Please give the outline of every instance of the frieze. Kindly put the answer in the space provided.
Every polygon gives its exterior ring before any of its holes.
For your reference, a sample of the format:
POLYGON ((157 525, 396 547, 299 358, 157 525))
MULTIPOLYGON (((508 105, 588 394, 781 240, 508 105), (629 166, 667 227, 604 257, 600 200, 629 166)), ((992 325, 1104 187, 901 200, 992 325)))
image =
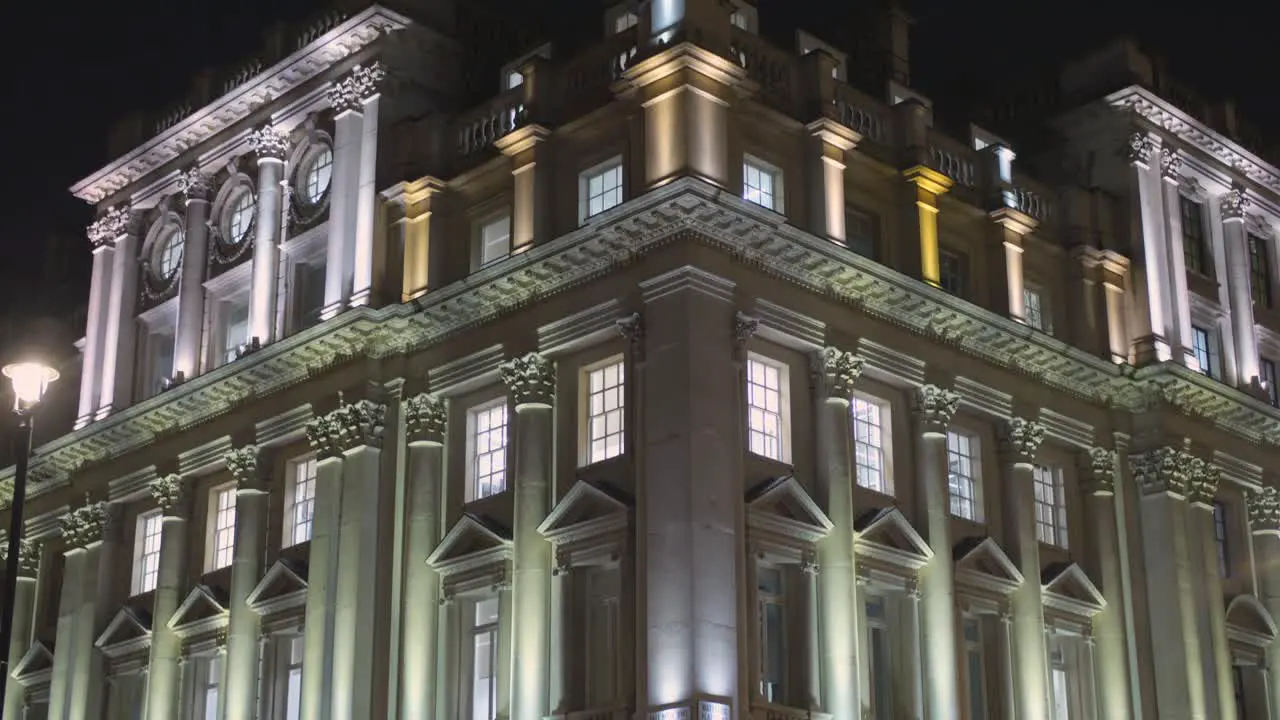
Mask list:
POLYGON ((100 501, 85 504, 62 516, 59 521, 63 537, 69 548, 82 548, 94 543, 102 541, 107 534, 110 517, 107 503, 100 501))
POLYGON ((529 353, 504 363, 500 368, 500 374, 503 382, 512 394, 515 405, 532 404, 550 405, 554 403, 555 387, 554 364, 538 353, 529 353))
POLYGON ((927 426, 934 428, 946 428, 950 423, 952 418, 958 409, 960 396, 954 391, 931 384, 924 384, 917 389, 915 411, 919 419, 927 426))
POLYGON ((306 434, 313 449, 323 457, 341 457, 344 452, 363 446, 380 447, 384 430, 386 406, 366 399, 362 399, 352 403, 345 403, 328 414, 314 419, 306 425, 306 434))
POLYGON ((427 393, 421 393, 405 400, 405 409, 406 433, 410 442, 421 441, 442 442, 445 435, 447 417, 445 403, 441 398, 427 393))
POLYGON ((250 148, 260 160, 265 159, 284 160, 289 150, 289 139, 287 135, 268 125, 253 131, 249 136, 248 140, 250 148))
POLYGON ((1247 492, 1246 497, 1247 508, 1251 530, 1256 533, 1280 533, 1280 490, 1270 486, 1263 486, 1257 490, 1247 492))
POLYGON ((861 377, 865 364, 865 360, 853 353, 828 346, 814 353, 812 360, 814 368, 831 395, 848 399, 853 395, 857 381, 861 377))
POLYGON ((1015 416, 1009 420, 1005 429, 1005 441, 1008 450, 1016 462, 1030 463, 1034 461, 1037 452, 1045 437, 1046 429, 1042 423, 1015 416))
POLYGON ((363 103, 376 95, 386 76, 385 67, 378 61, 368 66, 355 65, 348 77, 333 84, 328 91, 329 103, 337 113, 349 111, 358 112, 362 110, 363 103))

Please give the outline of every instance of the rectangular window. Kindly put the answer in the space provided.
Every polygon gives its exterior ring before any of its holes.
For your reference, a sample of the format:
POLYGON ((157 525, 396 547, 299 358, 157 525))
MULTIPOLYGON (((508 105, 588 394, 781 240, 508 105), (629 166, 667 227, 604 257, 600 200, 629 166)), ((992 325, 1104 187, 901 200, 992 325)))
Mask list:
POLYGON ((1280 389, 1276 385, 1276 366, 1273 360, 1266 358, 1260 358, 1260 371, 1261 379, 1267 392, 1269 401, 1274 406, 1280 406, 1280 389))
POLYGON ((302 671, 304 656, 304 636, 294 636, 285 640, 288 654, 285 669, 284 707, 283 720, 300 720, 302 671))
POLYGON ((871 659, 870 668, 872 718, 876 720, 893 720, 893 662, 889 630, 886 620, 886 607, 884 597, 868 596, 866 600, 866 612, 868 620, 868 636, 871 659))
POLYGON ((786 434, 788 430, 788 414, 786 404, 788 393, 786 385, 788 377, 787 369, 778 363, 753 355, 747 361, 747 393, 749 448, 752 453, 782 462, 787 462, 786 434))
POLYGON ((234 484, 214 489, 211 494, 210 517, 212 522, 210 536, 211 543, 207 566, 208 572, 231 566, 233 558, 235 539, 236 505, 236 489, 234 484))
POLYGON ((511 219, 509 215, 503 215, 499 217, 492 218, 482 224, 479 231, 479 264, 483 266, 509 256, 511 249, 510 237, 511 219))
POLYGON ((1027 325, 1048 334, 1052 334, 1051 318, 1049 314, 1044 294, 1040 289, 1030 285, 1026 285, 1023 290, 1024 308, 1024 319, 1027 325))
POLYGON ((875 214, 853 206, 846 206, 846 243, 849 249, 858 254, 873 260, 877 259, 878 255, 879 221, 875 214))
POLYGON ((968 267, 968 259, 965 254, 945 249, 940 249, 939 254, 940 289, 964 299, 968 294, 968 283, 967 279, 968 267))
POLYGON ((773 703, 785 703, 785 676, 787 665, 785 621, 786 614, 783 572, 778 568, 759 567, 758 572, 758 589, 757 596, 760 639, 760 661, 761 694, 766 701, 773 703))
POLYGON ((1205 241, 1203 204, 1182 195, 1180 201, 1184 257, 1187 270, 1204 275, 1211 275, 1211 267, 1205 241))
POLYGON ((779 169, 755 158, 748 157, 744 159, 743 170, 743 198, 748 201, 777 212, 782 212, 782 175, 779 169))
POLYGON ((987 718, 986 709, 985 667, 984 663, 981 622, 978 618, 964 618, 963 626, 967 683, 967 692, 971 718, 987 718))
POLYGON ((1249 256, 1250 285, 1251 295, 1254 304, 1263 308, 1270 308, 1272 304, 1271 299, 1271 288, 1269 264, 1269 252, 1266 240, 1250 233, 1247 240, 1249 256))
POLYGON ((947 435, 948 465, 948 479, 950 499, 950 510, 953 515, 972 521, 980 521, 977 493, 979 460, 978 449, 978 439, 971 435, 950 431, 947 435))
POLYGON ((295 461, 290 464, 285 507, 286 508, 284 546, 289 547, 311 540, 317 479, 317 460, 314 456, 295 461))
POLYGON ((856 481, 858 485, 885 494, 891 494, 891 489, 886 465, 887 455, 887 446, 885 434, 888 406, 881 401, 861 396, 854 396, 851 403, 856 469, 856 481))
POLYGON ((497 709, 497 683, 499 600, 495 597, 478 600, 474 603, 474 613, 471 635, 472 669, 470 681, 470 716, 472 720, 495 720, 497 709))
POLYGON ((1193 341, 1193 349, 1199 365, 1200 372, 1217 380, 1221 380, 1221 373, 1216 336, 1208 330, 1194 325, 1192 329, 1193 341))
POLYGON ((298 263, 294 269, 293 275, 295 286, 291 294, 293 301, 292 324, 294 333, 318 324, 324 306, 326 274, 325 264, 321 262, 298 263))
POLYGON ((224 306, 223 345, 222 360, 224 364, 232 362, 238 358, 242 347, 248 343, 248 321, 249 309, 247 304, 241 302, 229 303, 224 306))
POLYGON ((161 542, 162 514, 159 510, 138 516, 136 528, 132 594, 137 595, 154 590, 158 579, 158 566, 161 542))
POLYGON ((1069 689, 1070 683, 1067 669, 1056 665, 1052 670, 1053 715, 1053 720, 1071 720, 1069 689))
POLYGON ((587 370, 586 396, 587 434, 587 465, 622 455, 624 446, 625 411, 624 390, 624 365, 621 359, 587 370))
POLYGON ((1225 578, 1230 576, 1228 536, 1227 508, 1222 502, 1214 501, 1212 507, 1216 546, 1219 564, 1220 575, 1225 578))
POLYGON ((1038 539, 1044 543, 1062 548, 1068 548, 1064 481, 1061 469, 1047 466, 1036 466, 1033 472, 1035 513, 1038 539))
POLYGON ((172 334, 163 333, 152 335, 150 339, 150 374, 148 385, 150 396, 158 394, 164 390, 173 373, 175 342, 172 334))
POLYGON ((195 713, 197 720, 217 720, 222 659, 221 655, 214 654, 206 657, 200 663, 201 669, 197 677, 197 693, 195 713))
POLYGON ((468 411, 469 473, 468 501, 482 499, 506 490, 507 440, 508 436, 507 419, 507 398, 499 399, 468 411))
POLYGON ((620 159, 616 158, 583 173, 580 177, 580 206, 579 221, 584 222, 588 219, 619 205, 623 202, 623 167, 620 159))

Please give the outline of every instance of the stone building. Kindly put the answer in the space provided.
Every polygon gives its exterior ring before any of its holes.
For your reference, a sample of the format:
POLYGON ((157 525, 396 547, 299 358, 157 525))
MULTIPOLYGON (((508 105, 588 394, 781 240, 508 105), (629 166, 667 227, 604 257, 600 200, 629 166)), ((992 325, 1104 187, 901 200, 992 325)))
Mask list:
POLYGON ((153 135, 72 189, 100 210, 88 233, 94 260, 76 428, 36 449, 5 718, 582 720, 1209 719, 1280 717, 1280 500, 1276 460, 1280 171, 1161 92, 1140 52, 1102 52, 1068 70, 1063 79, 1125 78, 1055 114, 1063 145, 1046 154, 1041 179, 1010 142, 978 126, 956 135, 934 126, 932 102, 910 87, 908 18, 890 8, 867 26, 880 40, 843 49, 760 21, 770 9, 735 0, 657 0, 602 9, 597 42, 511 50, 477 106, 453 69, 470 51, 446 2, 364 7, 311 29, 276 59, 233 75, 217 98, 162 119, 153 135))

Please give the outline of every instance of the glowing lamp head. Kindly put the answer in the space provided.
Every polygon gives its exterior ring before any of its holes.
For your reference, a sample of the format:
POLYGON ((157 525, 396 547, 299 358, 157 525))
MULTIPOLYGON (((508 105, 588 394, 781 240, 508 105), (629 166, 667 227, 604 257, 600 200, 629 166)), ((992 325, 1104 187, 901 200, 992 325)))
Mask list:
POLYGON ((58 379, 59 374, 55 369, 40 362, 29 361, 15 363, 4 366, 0 372, 9 379, 12 386, 15 401, 14 410, 19 413, 27 412, 40 402, 48 388, 49 384, 58 379))

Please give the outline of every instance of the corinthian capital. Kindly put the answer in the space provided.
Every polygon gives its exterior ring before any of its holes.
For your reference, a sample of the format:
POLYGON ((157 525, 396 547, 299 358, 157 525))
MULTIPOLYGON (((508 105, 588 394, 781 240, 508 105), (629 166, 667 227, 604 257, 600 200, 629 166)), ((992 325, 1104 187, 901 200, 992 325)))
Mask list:
POLYGON ((1243 219, 1244 215, 1250 204, 1250 202, 1243 189, 1237 188, 1233 188, 1222 196, 1220 203, 1221 212, 1224 220, 1238 220, 1243 219))
POLYGON ((261 461, 261 454, 255 445, 248 445, 233 450, 227 455, 225 460, 228 470, 236 480, 238 490, 250 490, 265 491, 267 483, 266 470, 261 461))
POLYGON ((1220 472, 1216 465, 1211 462, 1184 452, 1184 461, 1188 482, 1188 501, 1203 508, 1212 508, 1220 482, 1220 472))
POLYGON ((1264 486, 1258 490, 1247 492, 1246 500, 1250 526, 1253 533, 1258 534, 1280 534, 1280 490, 1274 487, 1264 486))
POLYGON ((1090 493, 1096 495, 1114 495, 1115 484, 1114 480, 1117 463, 1117 455, 1115 451, 1107 448, 1099 447, 1092 447, 1085 455, 1082 469, 1085 476, 1085 485, 1090 493))
POLYGON ((178 180, 179 188, 189 201, 194 200, 208 201, 212 195, 212 181, 210 177, 194 167, 180 173, 178 180))
POLYGON ((363 446, 380 447, 384 429, 386 405, 363 399, 356 402, 342 405, 327 415, 313 419, 306 425, 306 434, 314 450, 323 457, 340 457, 346 451, 363 446))
POLYGON ((253 131, 248 138, 250 149, 261 159, 283 160, 288 152, 289 146, 288 136, 268 125, 253 131))
POLYGON ((89 225, 87 229, 87 234, 91 244, 95 248, 102 246, 113 246, 121 236, 127 235, 131 228, 131 224, 134 215, 130 206, 125 204, 111 207, 101 216, 89 225))
POLYGON ((330 86, 328 93, 330 104, 338 114, 347 111, 361 111, 364 102, 377 94, 386 74, 384 66, 378 61, 368 66, 356 65, 348 76, 330 86))
POLYGON ((419 441, 441 443, 444 437, 446 426, 446 412, 443 400, 427 393, 422 393, 405 400, 405 413, 407 437, 409 442, 419 441))
MULTIPOLYGON (((35 579, 37 576, 39 565, 40 545, 24 539, 20 539, 18 562, 18 576, 35 579)), ((7 561, 8 557, 7 538, 4 538, 0 547, 0 560, 7 561)))
POLYGON ((1181 157, 1177 150, 1166 148, 1162 150, 1160 162, 1161 175, 1164 179, 1176 182, 1179 178, 1183 162, 1181 157))
POLYGON ((847 399, 852 396, 856 383, 863 371, 865 363, 864 359, 852 353, 828 346, 816 352, 812 359, 814 368, 829 395, 847 399))
POLYGON ((1185 498, 1189 490, 1189 480, 1186 470, 1184 453, 1169 447, 1160 447, 1132 457, 1132 474, 1143 494, 1152 494, 1165 493, 1185 498))
POLYGON ((151 493, 165 517, 187 518, 190 508, 189 486, 181 474, 172 473, 156 478, 151 485, 151 493))
POLYGON ((555 380, 554 365, 542 355, 535 353, 529 353, 504 363, 500 368, 501 380, 508 388, 513 397, 515 405, 532 404, 553 405, 555 390, 555 380))
POLYGON ((1154 150, 1154 144, 1149 134, 1141 131, 1134 131, 1129 136, 1123 151, 1123 155, 1128 162, 1140 164, 1145 166, 1149 165, 1151 155, 1154 150))
POLYGON ((109 518, 108 506, 106 502, 95 502, 79 507, 64 515, 59 520, 63 536, 69 548, 82 548, 102 540, 107 533, 109 518))
POLYGON ((1014 417, 1008 423, 1005 430, 1005 439, 1008 450, 1016 462, 1030 463, 1034 461, 1038 449, 1043 441, 1046 431, 1044 425, 1039 422, 1018 417, 1014 417))
POLYGON ((920 421, 928 427, 938 430, 944 430, 950 423, 952 418, 958 409, 959 395, 951 390, 930 384, 926 384, 917 389, 915 412, 920 421))

